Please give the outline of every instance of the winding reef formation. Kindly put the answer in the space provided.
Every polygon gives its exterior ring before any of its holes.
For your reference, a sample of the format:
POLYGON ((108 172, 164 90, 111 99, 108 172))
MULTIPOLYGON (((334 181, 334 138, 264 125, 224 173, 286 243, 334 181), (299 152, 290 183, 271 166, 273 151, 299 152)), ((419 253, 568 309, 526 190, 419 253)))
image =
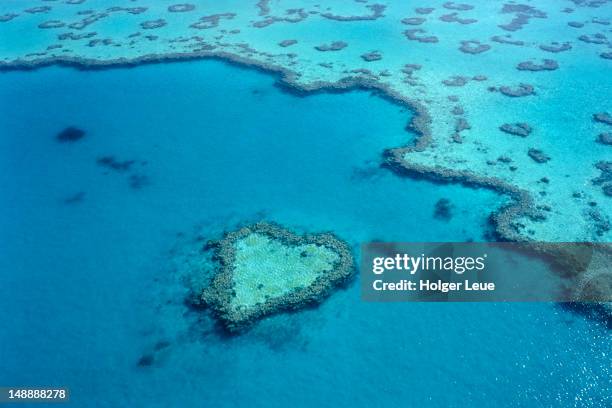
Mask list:
POLYGON ((603 75, 610 70, 608 26, 601 24, 603 16, 612 15, 611 2, 587 2, 566 0, 534 5, 501 1, 456 3, 439 0, 412 9, 419 17, 411 17, 404 1, 389 0, 376 5, 359 1, 334 2, 266 1, 209 4, 199 1, 156 7, 152 0, 139 0, 137 8, 132 1, 116 0, 116 5, 108 8, 92 1, 85 7, 58 1, 42 13, 23 13, 27 9, 40 6, 40 0, 22 0, 17 8, 7 4, 1 12, 0 35, 13 45, 0 55, 0 70, 32 69, 57 64, 83 69, 129 67, 148 63, 217 58, 274 73, 287 91, 303 94, 364 88, 399 105, 414 115, 408 128, 417 138, 405 146, 390 146, 384 157, 385 164, 399 174, 462 183, 495 190, 511 199, 508 205, 493 211, 498 239, 556 241, 612 240, 612 234, 601 228, 612 216, 612 207, 599 204, 596 218, 591 204, 609 200, 605 190, 589 182, 597 176, 594 164, 606 160, 610 148, 594 141, 598 134, 609 133, 606 115, 593 112, 612 112, 610 83, 603 75), (511 124, 506 130, 522 135, 528 132, 515 127, 517 123, 538 124, 537 133, 528 137, 506 137, 500 131, 500 124, 511 124), (459 114, 468 121, 471 128, 457 144, 455 116, 459 114), (553 160, 540 164, 527 154, 533 143, 553 160), (142 22, 166 22, 156 30, 143 30, 142 22), (551 208, 546 217, 536 216, 540 208, 551 208), (541 186, 541 179, 550 180, 545 192, 541 186), (574 219, 571 229, 559 227, 574 219), (547 59, 554 52, 560 62, 547 59), (29 41, 19 41, 27 31, 29 41), (571 150, 563 141, 572 140, 571 150), (494 44, 484 52, 488 41, 494 44))
POLYGON ((226 234, 222 240, 206 245, 215 250, 215 257, 219 263, 219 268, 210 286, 204 290, 201 297, 204 304, 210 307, 218 319, 228 331, 235 332, 245 329, 261 318, 282 311, 299 309, 309 304, 319 303, 329 295, 333 289, 342 284, 353 274, 354 267, 352 254, 347 244, 330 234, 309 235, 299 236, 275 224, 261 222, 226 234))

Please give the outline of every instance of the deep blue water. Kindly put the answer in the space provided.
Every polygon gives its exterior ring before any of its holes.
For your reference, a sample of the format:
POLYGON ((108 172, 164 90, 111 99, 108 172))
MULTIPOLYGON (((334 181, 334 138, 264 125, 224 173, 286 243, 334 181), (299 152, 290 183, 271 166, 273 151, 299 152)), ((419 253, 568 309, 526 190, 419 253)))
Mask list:
POLYGON ((267 319, 245 335, 231 339, 219 335, 205 312, 192 310, 183 304, 192 280, 208 273, 206 261, 200 270, 188 269, 182 261, 198 256, 195 237, 216 238, 224 230, 261 219, 275 221, 302 232, 333 231, 355 247, 364 240, 439 241, 483 240, 488 215, 504 200, 491 192, 403 179, 378 167, 383 149, 407 143, 413 136, 404 130, 411 113, 366 92, 298 97, 281 91, 271 76, 213 60, 94 72, 55 68, 0 75, 0 310, 0 385, 66 385, 72 388, 73 406, 213 406, 469 406, 602 406, 609 397, 610 343, 605 328, 549 304, 367 304, 360 301, 357 283, 338 292, 318 308, 267 319), (85 129, 86 137, 73 143, 58 143, 55 134, 70 125, 85 129), (442 197, 454 203, 452 220, 434 219, 434 204, 442 197), (124 172, 99 165, 97 159, 107 156, 134 161, 124 172), (139 358, 148 354, 155 358, 152 366, 138 367, 139 358), (159 341, 170 344, 155 352, 159 341))

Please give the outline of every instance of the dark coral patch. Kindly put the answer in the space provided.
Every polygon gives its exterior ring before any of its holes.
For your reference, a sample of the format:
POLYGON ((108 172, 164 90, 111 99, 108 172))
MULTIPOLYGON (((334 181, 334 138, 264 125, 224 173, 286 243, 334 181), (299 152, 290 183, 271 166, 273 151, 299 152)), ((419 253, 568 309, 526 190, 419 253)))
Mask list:
POLYGON ((63 198, 63 203, 67 205, 75 204, 79 203, 83 201, 85 197, 85 192, 80 191, 64 199, 63 198))
POLYGON ((411 17, 409 18, 405 18, 401 20, 402 23, 408 25, 420 25, 426 21, 426 19, 421 17, 411 17))
POLYGON ((443 198, 436 202, 434 210, 434 218, 445 221, 449 221, 452 217, 452 213, 454 206, 449 199, 443 198))
POLYGON ((65 26, 65 23, 61 21, 57 20, 51 20, 39 24, 38 27, 42 29, 49 29, 60 28, 65 26))
POLYGON ((279 46, 284 47, 288 47, 297 43, 299 41, 292 39, 286 39, 288 40, 284 40, 280 42, 279 41, 279 46))
POLYGON ((208 29, 217 27, 222 19, 233 19, 236 15, 235 13, 231 13, 222 13, 205 16, 201 17, 198 22, 194 23, 190 25, 191 28, 202 29, 208 29))
POLYGON ((194 4, 186 3, 183 3, 179 4, 175 4, 168 7, 168 11, 171 12, 187 12, 195 10, 196 6, 194 4))
POLYGON ((458 105, 452 108, 451 112, 454 115, 463 115, 465 112, 463 108, 460 106, 458 105))
POLYGON ((374 51, 361 55, 361 57, 363 60, 368 62, 381 60, 382 59, 382 55, 380 52, 376 51, 374 51))
POLYGON ((32 7, 25 10, 24 11, 31 14, 41 13, 45 13, 51 10, 51 7, 49 6, 39 6, 35 7, 32 7))
POLYGON ((499 27, 507 31, 517 31, 523 28, 524 25, 528 24, 531 18, 547 18, 547 14, 531 6, 522 4, 510 4, 508 3, 503 6, 501 13, 515 14, 515 16, 510 23, 499 25, 499 27))
POLYGON ((504 132, 516 136, 522 137, 526 137, 533 131, 530 125, 526 123, 517 123, 511 124, 507 123, 500 126, 499 129, 504 132))
POLYGON ((596 44, 600 45, 605 44, 608 42, 607 38, 604 34, 598 33, 591 35, 582 35, 578 37, 579 40, 588 43, 596 44))
POLYGON ((382 4, 373 4, 365 6, 373 13, 368 15, 363 15, 347 16, 337 15, 329 12, 321 13, 321 16, 325 18, 343 22, 352 21, 362 21, 375 20, 384 16, 384 11, 386 8, 386 6, 382 4))
POLYGON ((541 164, 544 163, 548 162, 551 158, 547 155, 541 150, 540 149, 530 148, 528 152, 529 157, 530 157, 536 162, 541 164))
POLYGON ((77 141, 81 139, 86 135, 85 131, 75 127, 70 126, 66 128, 60 132, 56 135, 56 140, 63 143, 68 142, 73 142, 77 141))
POLYGON ((149 177, 145 175, 139 174, 132 174, 129 178, 129 184, 131 188, 135 190, 139 190, 146 186, 147 186, 151 184, 149 177))
POLYGON ((6 14, 0 15, 0 23, 6 22, 10 21, 15 18, 18 17, 18 14, 12 13, 8 13, 6 14))
POLYGON ((88 47, 94 47, 102 45, 103 46, 107 46, 113 44, 113 42, 111 38, 106 38, 102 39, 96 39, 90 40, 87 44, 88 47))
POLYGON ((442 83, 447 86, 455 87, 459 87, 463 86, 467 84, 469 80, 469 78, 464 76, 454 76, 444 80, 443 79, 442 83))
POLYGON ((77 34, 73 32, 65 32, 67 33, 62 33, 57 36, 58 39, 62 41, 65 40, 79 40, 93 37, 97 35, 97 32, 91 32, 81 33, 77 34))
POLYGON ((130 170, 130 169, 136 161, 134 160, 129 160, 121 161, 117 160, 114 156, 105 156, 98 158, 96 162, 100 166, 105 167, 112 170, 120 172, 124 172, 130 170))
POLYGON ((416 8, 415 11, 416 13, 424 15, 429 14, 435 10, 434 8, 426 7, 419 7, 421 8, 416 8))
POLYGON ((557 53, 567 51, 571 49, 572 47, 570 43, 568 42, 561 43, 557 42, 553 42, 549 45, 547 44, 543 44, 538 47, 543 50, 548 52, 557 53))
POLYGON ((600 112, 602 113, 597 113, 593 114, 593 118, 595 121, 603 123, 608 125, 612 125, 612 115, 611 115, 607 112, 600 112))
POLYGON ((610 19, 608 18, 603 18, 595 17, 590 21, 595 24, 605 25, 606 26, 610 25, 610 19))
POLYGON ((592 180, 592 184, 602 186, 602 190, 606 196, 612 196, 612 161, 600 161, 595 164, 595 167, 602 172, 600 176, 592 180))
POLYGON ((158 19, 156 20, 152 20, 143 22, 139 25, 144 29, 155 29, 160 28, 168 24, 167 23, 164 19, 158 19))
POLYGON ((476 40, 468 40, 466 41, 461 41, 461 46, 459 49, 461 52, 471 54, 478 54, 482 53, 491 49, 491 45, 483 44, 476 40))
POLYGON ((447 15, 442 15, 439 19, 444 22, 450 22, 448 23, 456 22, 463 25, 467 25, 472 24, 477 22, 478 20, 471 18, 463 18, 459 17, 458 12, 453 12, 455 13, 445 14, 447 15))
POLYGON ((417 34, 425 33, 426 31, 422 29, 409 29, 411 30, 406 30, 404 31, 404 35, 410 40, 412 40, 424 43, 437 43, 439 39, 435 36, 420 36, 417 34))
POLYGON ((465 130, 471 129, 471 126, 465 118, 459 118, 456 120, 455 127, 455 132, 459 133, 465 130))
POLYGON ((466 11, 471 10, 475 7, 474 6, 467 4, 457 3, 450 1, 443 4, 443 7, 447 9, 453 10, 466 11))
POLYGON ((493 36, 491 39, 492 41, 504 44, 508 44, 513 45, 522 46, 525 44, 524 41, 518 40, 514 40, 508 35, 502 36, 496 35, 498 36, 493 36))
POLYGON ((500 92, 505 95, 511 97, 521 97, 535 94, 534 86, 527 84, 521 83, 518 87, 514 88, 507 86, 501 86, 499 89, 500 92))
POLYGON ((147 367, 152 366, 155 360, 154 356, 151 354, 145 354, 138 360, 137 365, 140 367, 147 367))
POLYGON ((348 45, 349 44, 343 41, 335 41, 329 44, 324 44, 316 46, 314 47, 319 51, 327 52, 330 51, 338 51, 343 49, 347 47, 348 45))
POLYGON ((523 71, 531 71, 535 72, 542 71, 552 71, 558 69, 559 65, 555 60, 548 59, 544 59, 541 64, 537 64, 531 61, 522 62, 517 65, 517 69, 523 71))
POLYGON ((612 145, 612 133, 602 133, 598 135, 598 137, 597 141, 602 144, 607 145, 612 145))

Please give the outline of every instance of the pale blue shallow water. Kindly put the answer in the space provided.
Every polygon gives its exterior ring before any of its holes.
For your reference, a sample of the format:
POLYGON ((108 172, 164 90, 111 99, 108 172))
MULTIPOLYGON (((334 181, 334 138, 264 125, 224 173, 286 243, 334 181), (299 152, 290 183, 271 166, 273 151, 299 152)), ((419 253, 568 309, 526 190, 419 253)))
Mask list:
POLYGON ((548 304, 452 304, 367 304, 360 301, 357 283, 337 292, 319 308, 267 319, 243 336, 229 339, 218 334, 206 313, 186 308, 187 280, 195 274, 176 265, 180 253, 200 245, 193 242, 194 235, 215 238, 224 230, 262 219, 278 222, 302 232, 333 231, 355 247, 361 242, 376 239, 404 241, 444 241, 483 240, 488 216, 503 200, 491 192, 405 179, 377 167, 384 148, 405 144, 412 136, 403 130, 411 114, 366 92, 296 97, 280 90, 269 75, 215 61, 203 61, 94 72, 55 68, 0 75, 0 305, 0 385, 63 385, 72 388, 72 406, 135 407, 199 406, 214 407, 253 406, 604 406, 610 402, 610 333, 596 323, 548 304), (97 158, 107 155, 138 161, 126 172, 109 171, 95 164, 97 158), (86 137, 74 143, 57 143, 55 134, 70 124, 86 130, 86 137), (448 222, 433 218, 435 202, 444 196, 454 203, 454 217, 448 222), (139 189, 131 189, 129 177, 143 175, 149 181, 139 189), (146 353, 156 358, 152 366, 139 368, 137 361, 146 353), (62 200, 84 191, 82 203, 66 204, 62 200), (153 351, 159 340, 171 343, 161 351, 153 351))

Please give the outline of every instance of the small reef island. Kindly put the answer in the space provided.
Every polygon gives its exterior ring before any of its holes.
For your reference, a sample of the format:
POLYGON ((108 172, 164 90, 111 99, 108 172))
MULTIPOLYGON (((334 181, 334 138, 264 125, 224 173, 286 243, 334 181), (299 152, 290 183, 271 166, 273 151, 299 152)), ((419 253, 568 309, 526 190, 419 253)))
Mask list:
POLYGON ((347 244, 329 233, 299 236, 276 224, 261 222, 226 234, 222 240, 209 243, 206 247, 215 251, 215 258, 219 264, 218 270, 211 284, 202 292, 201 301, 211 309, 225 329, 231 332, 239 332, 263 317, 282 311, 299 309, 309 304, 318 303, 331 294, 332 290, 347 281, 354 271, 353 256, 347 244))

